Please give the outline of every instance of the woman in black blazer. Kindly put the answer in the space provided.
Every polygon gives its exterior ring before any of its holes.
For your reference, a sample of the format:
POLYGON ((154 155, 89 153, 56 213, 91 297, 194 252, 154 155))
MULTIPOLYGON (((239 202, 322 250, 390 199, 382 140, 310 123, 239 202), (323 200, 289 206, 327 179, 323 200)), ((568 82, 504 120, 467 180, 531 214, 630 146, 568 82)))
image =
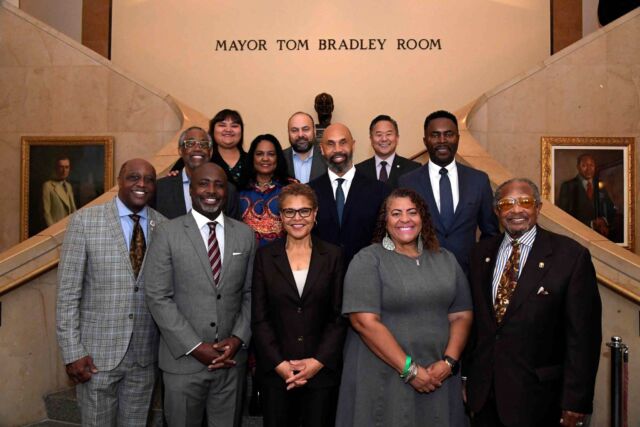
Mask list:
POLYGON ((317 211, 317 201, 314 191, 304 184, 291 184, 283 189, 279 197, 280 213, 287 237, 258 249, 254 266, 252 293, 252 328, 257 357, 257 366, 263 389, 264 427, 313 426, 333 426, 342 364, 342 350, 347 326, 341 315, 343 269, 341 251, 338 247, 311 236, 317 211))

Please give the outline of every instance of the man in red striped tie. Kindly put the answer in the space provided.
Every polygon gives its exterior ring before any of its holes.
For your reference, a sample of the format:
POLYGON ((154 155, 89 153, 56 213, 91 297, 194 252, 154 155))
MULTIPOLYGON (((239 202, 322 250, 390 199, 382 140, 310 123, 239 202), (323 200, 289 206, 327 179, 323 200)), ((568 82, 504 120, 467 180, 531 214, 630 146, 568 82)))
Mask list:
POLYGON ((245 346, 250 340, 250 289, 255 243, 253 232, 248 226, 224 215, 227 181, 224 171, 214 163, 205 163, 194 170, 191 177, 190 190, 192 209, 189 213, 168 222, 157 231, 148 253, 148 306, 161 332, 159 361, 165 387, 164 412, 169 425, 201 425, 206 409, 207 425, 212 426, 232 426, 240 419, 237 415, 241 380, 244 376, 247 356, 245 346))

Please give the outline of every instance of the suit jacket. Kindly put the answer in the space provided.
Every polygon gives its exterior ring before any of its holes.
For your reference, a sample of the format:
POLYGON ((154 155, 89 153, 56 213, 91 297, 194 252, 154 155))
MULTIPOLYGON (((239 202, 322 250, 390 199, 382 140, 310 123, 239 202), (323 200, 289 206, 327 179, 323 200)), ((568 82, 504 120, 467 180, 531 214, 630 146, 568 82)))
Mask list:
MULTIPOLYGON (((396 154, 394 158, 386 184, 392 189, 398 188, 398 180, 400 176, 419 168, 421 164, 412 160, 400 156, 396 154)), ((356 165, 356 168, 367 177, 374 180, 378 180, 377 172, 376 168, 375 157, 372 157, 356 165)))
POLYGON ((60 186, 56 185, 56 181, 48 180, 43 184, 42 193, 43 211, 45 222, 49 227, 77 210, 74 197, 72 185, 65 181, 65 185, 68 189, 67 192, 63 191, 60 186))
POLYGON ((427 164, 399 178, 399 186, 415 190, 422 196, 428 207, 431 217, 440 245, 452 252, 466 274, 469 269, 469 256, 476 241, 476 229, 480 228, 482 239, 495 235, 499 232, 497 219, 493 211, 493 196, 488 177, 484 172, 456 163, 458 173, 459 201, 454 214, 454 219, 447 230, 443 225, 432 190, 427 164))
MULTIPOLYGON (((187 213, 184 198, 184 191, 181 172, 176 176, 167 176, 157 180, 154 208, 168 218, 174 219, 187 213)), ((240 219, 241 214, 239 210, 239 198, 238 193, 234 185, 230 181, 227 184, 227 202, 225 208, 225 215, 236 219, 240 219)))
POLYGON ((252 331, 257 354, 258 369, 264 381, 277 385, 284 385, 284 381, 273 369, 284 360, 298 360, 312 356, 325 365, 308 383, 307 387, 337 386, 340 381, 342 351, 347 325, 341 314, 343 271, 341 249, 314 237, 310 266, 302 296, 299 295, 285 249, 286 239, 279 240, 258 250, 254 268, 252 294, 252 331))
MULTIPOLYGON (((309 182, 315 179, 323 174, 327 172, 327 166, 325 161, 323 157, 318 144, 314 144, 314 151, 313 155, 310 175, 309 182)), ((283 151, 287 164, 288 171, 290 176, 300 180, 300 177, 295 176, 295 171, 293 161, 293 149, 290 147, 283 151)))
POLYGON ((499 416, 504 424, 524 427, 541 425, 535 420, 554 410, 565 409, 582 413, 591 413, 596 373, 598 367, 601 339, 601 304, 594 267, 588 250, 569 238, 549 232, 538 226, 536 237, 502 322, 499 326, 495 320, 491 287, 497 254, 504 235, 481 241, 475 249, 471 261, 470 282, 474 304, 474 320, 471 339, 463 366, 468 376, 467 389, 468 403, 472 411, 477 412, 482 408, 493 385, 499 416))
POLYGON ((597 183, 594 183, 594 199, 590 200, 579 176, 577 176, 572 179, 562 183, 558 200, 558 206, 566 212, 586 225, 591 227, 591 222, 598 217, 604 217, 607 221, 609 226, 613 225, 615 214, 614 205, 605 189, 598 190, 597 183))
POLYGON ((343 222, 341 226, 338 220, 336 203, 328 174, 323 175, 308 184, 314 190, 318 199, 318 213, 316 219, 317 223, 312 232, 321 239, 342 247, 345 270, 353 257, 360 249, 369 245, 372 238, 380 206, 390 192, 389 187, 382 183, 368 178, 357 170, 346 199, 343 214, 343 222))
MULTIPOLYGON (((136 359, 143 367, 157 360, 158 331, 145 304, 145 275, 148 270, 149 256, 145 256, 138 278, 134 277, 127 246, 122 230, 115 198, 105 204, 82 209, 72 216, 69 222, 62 248, 58 270, 57 317, 57 335, 64 363, 68 364, 90 354, 98 370, 107 371, 116 367, 125 355, 130 342, 136 343, 136 359)), ((147 245, 152 244, 156 227, 166 219, 149 207, 147 245)))
POLYGON ((206 248, 193 215, 187 214, 167 222, 158 227, 154 240, 149 248, 147 273, 147 304, 160 330, 159 366, 164 371, 177 374, 189 374, 198 372, 207 368, 196 359, 188 354, 199 342, 213 342, 217 339, 224 339, 234 335, 248 345, 250 338, 251 281, 253 261, 256 243, 253 231, 241 222, 225 217, 224 230, 224 254, 219 285, 215 286, 206 248))

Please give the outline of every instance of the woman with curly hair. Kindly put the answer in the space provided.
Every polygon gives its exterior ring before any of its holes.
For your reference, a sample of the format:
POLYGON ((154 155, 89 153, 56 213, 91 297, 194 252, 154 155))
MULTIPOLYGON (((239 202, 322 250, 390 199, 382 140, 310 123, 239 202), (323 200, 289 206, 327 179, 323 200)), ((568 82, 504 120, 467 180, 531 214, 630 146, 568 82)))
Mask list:
POLYGON ((416 192, 403 188, 392 191, 381 207, 372 244, 359 252, 352 260, 345 279, 342 312, 349 317, 352 327, 347 336, 336 426, 463 426, 465 422, 458 362, 467 340, 472 320, 472 304, 467 280, 453 254, 440 247, 425 203, 416 192))

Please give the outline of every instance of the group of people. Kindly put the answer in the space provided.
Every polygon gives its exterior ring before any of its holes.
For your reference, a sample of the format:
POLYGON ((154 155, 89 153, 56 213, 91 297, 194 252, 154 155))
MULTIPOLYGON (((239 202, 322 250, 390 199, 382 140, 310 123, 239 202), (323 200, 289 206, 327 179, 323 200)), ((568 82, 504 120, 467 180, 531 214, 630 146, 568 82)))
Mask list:
POLYGON ((79 210, 69 221, 60 259, 57 313, 58 338, 68 375, 76 384, 83 425, 146 425, 158 365, 162 372, 164 415, 169 426, 239 426, 248 355, 254 353, 265 426, 465 426, 469 421, 476 426, 583 426, 591 410, 601 342, 601 303, 589 251, 571 239, 543 230, 536 222, 542 205, 537 185, 525 178, 510 179, 492 192, 487 175, 454 160, 460 137, 456 116, 440 110, 425 117, 424 140, 430 159, 424 166, 395 154, 400 137, 397 121, 384 114, 373 119, 369 131, 374 157, 353 165, 354 139, 348 127, 338 123, 326 126, 318 143, 313 117, 301 111, 292 115, 287 124, 290 147, 284 150, 273 134, 257 135, 246 153, 242 146, 244 126, 239 112, 223 109, 210 122, 209 130, 191 126, 179 135, 179 159, 169 176, 158 179, 152 166, 143 159, 128 160, 118 173, 119 194, 107 204, 79 210))

